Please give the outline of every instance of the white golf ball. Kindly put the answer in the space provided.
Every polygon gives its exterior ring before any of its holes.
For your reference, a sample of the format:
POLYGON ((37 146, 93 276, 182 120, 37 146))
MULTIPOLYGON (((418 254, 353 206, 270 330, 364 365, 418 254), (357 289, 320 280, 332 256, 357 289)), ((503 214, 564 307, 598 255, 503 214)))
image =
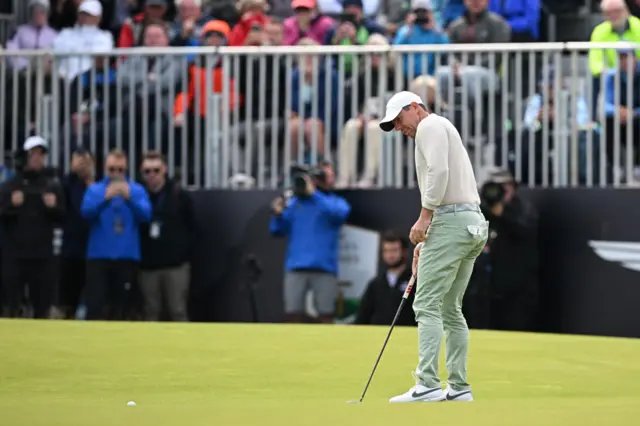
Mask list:
POLYGON ((136 406, 136 403, 133 401, 129 401, 127 404, 127 406, 136 406))

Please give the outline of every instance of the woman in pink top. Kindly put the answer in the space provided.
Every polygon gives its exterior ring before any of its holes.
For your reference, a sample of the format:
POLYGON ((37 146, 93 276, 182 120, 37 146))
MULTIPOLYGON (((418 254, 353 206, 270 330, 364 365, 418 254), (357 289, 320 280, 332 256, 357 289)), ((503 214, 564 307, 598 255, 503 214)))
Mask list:
POLYGON ((296 45, 301 38, 309 38, 322 45, 327 32, 335 23, 330 17, 319 14, 316 5, 316 0, 292 0, 292 7, 294 10, 294 16, 286 19, 284 22, 284 45, 296 45))

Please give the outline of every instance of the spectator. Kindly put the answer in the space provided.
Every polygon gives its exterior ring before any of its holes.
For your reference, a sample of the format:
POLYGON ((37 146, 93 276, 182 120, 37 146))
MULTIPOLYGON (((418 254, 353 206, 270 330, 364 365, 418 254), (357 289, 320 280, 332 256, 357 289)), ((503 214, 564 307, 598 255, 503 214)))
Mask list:
POLYGON ((64 200, 60 184, 52 170, 44 168, 49 144, 40 136, 32 136, 24 142, 22 156, 25 161, 25 169, 17 171, 17 175, 0 186, 0 217, 3 229, 3 263, 2 267, 3 279, 3 316, 18 317, 26 283, 29 285, 29 294, 36 318, 48 318, 52 301, 53 291, 53 230, 64 219, 64 200))
MULTIPOLYGON (((490 230, 485 252, 489 266, 485 271, 489 274, 491 293, 490 310, 491 328, 499 330, 528 331, 535 331, 537 318, 539 294, 537 241, 538 235, 538 213, 534 205, 520 196, 517 191, 517 185, 509 172, 501 170, 493 173, 480 192, 482 201, 481 206, 482 211, 489 223, 490 230)), ((474 268, 474 275, 482 272, 474 268)))
MULTIPOLYGON (((382 257, 383 267, 379 274, 368 283, 360 302, 354 324, 388 325, 392 323, 409 281, 412 275, 412 271, 408 264, 409 249, 407 240, 392 232, 387 232, 382 237, 382 257)), ((395 325, 401 326, 416 326, 415 315, 411 307, 415 293, 415 287, 407 301, 407 309, 403 310, 395 325)))
MULTIPOLYGON (((204 153, 204 137, 197 139, 195 129, 205 129, 207 107, 210 97, 206 95, 207 81, 211 82, 211 92, 222 95, 224 91, 225 81, 228 81, 228 94, 230 101, 228 106, 221 105, 223 111, 233 110, 236 103, 236 91, 234 80, 225 76, 223 66, 223 57, 213 54, 204 54, 197 57, 190 67, 187 91, 179 93, 176 97, 174 105, 174 125, 177 131, 174 163, 178 165, 184 164, 182 157, 182 140, 189 141, 186 150, 189 159, 187 163, 193 165, 200 160, 204 163, 205 155, 196 156, 196 152, 204 153), (200 143, 200 151, 194 148, 200 143), (186 131, 186 138, 181 136, 186 131)), ((215 48, 225 46, 230 32, 229 26, 225 21, 214 20, 209 22, 203 27, 199 43, 204 46, 215 48)), ((187 170, 180 170, 181 174, 188 173, 191 177, 193 174, 193 167, 187 167, 187 170)), ((246 57, 242 56, 241 61, 246 57)), ((267 61, 271 58, 267 56, 267 61)))
MULTIPOLYGON (((393 42, 394 45, 449 44, 448 37, 437 29, 432 10, 431 0, 412 0, 412 11, 414 12, 407 17, 407 23, 402 27, 398 31, 393 42)), ((403 59, 405 78, 411 80, 421 75, 426 74, 432 76, 434 75, 436 64, 436 55, 433 53, 426 53, 426 69, 423 69, 423 53, 416 53, 414 54, 405 54, 403 59)))
POLYGON ((640 17, 640 1, 638 0, 625 0, 625 3, 631 15, 632 15, 636 17, 640 17))
MULTIPOLYGON (((363 6, 362 0, 343 0, 343 12, 335 26, 327 31, 324 44, 329 45, 341 46, 364 45, 371 34, 383 34, 385 29, 373 21, 364 17, 363 6)), ((353 62, 357 60, 356 55, 342 55, 344 66, 344 70, 347 76, 351 74, 353 62)), ((333 60, 338 61, 338 56, 335 56, 333 60)))
POLYGON ((264 25, 265 40, 263 44, 273 46, 282 46, 284 42, 284 28, 283 21, 278 18, 272 18, 264 25))
POLYGON ((151 207, 147 194, 142 186, 126 178, 127 158, 123 151, 113 150, 105 160, 106 178, 89 186, 85 193, 81 208, 82 215, 89 223, 90 228, 87 251, 85 304, 87 309, 86 320, 106 319, 123 319, 127 305, 127 299, 132 287, 140 257, 140 246, 139 233, 141 224, 149 221, 152 214, 151 207), (105 317, 104 310, 105 301, 109 307, 109 313, 105 317))
POLYGON ((78 19, 78 9, 80 5, 84 0, 54 0, 54 3, 50 9, 49 23, 55 29, 60 31, 61 30, 74 27, 77 23, 78 19))
MULTIPOLYGON (((151 149, 161 148, 163 137, 169 130, 166 126, 174 101, 171 97, 179 83, 178 61, 173 55, 159 55, 149 56, 136 55, 129 58, 120 66, 117 75, 118 84, 128 93, 133 93, 134 103, 126 106, 123 116, 131 118, 128 110, 133 107, 135 121, 125 120, 122 133, 127 136, 129 129, 133 128, 138 140, 143 142, 135 144, 136 158, 140 158, 141 152, 151 149)), ((144 36, 144 48, 168 48, 169 41, 166 26, 163 21, 151 21, 146 24, 144 36)), ((119 146, 117 131, 112 133, 113 140, 111 146, 119 146)), ((127 94, 122 99, 129 99, 127 94)))
POLYGON ((54 51, 63 53, 68 52, 76 52, 86 55, 84 56, 64 57, 59 60, 59 72, 69 82, 73 81, 76 77, 91 69, 92 63, 91 56, 86 56, 87 53, 97 52, 100 53, 111 51, 114 45, 112 36, 109 32, 101 30, 98 26, 100 22, 102 14, 102 4, 97 0, 85 0, 78 8, 78 25, 73 28, 69 28, 62 31, 54 41, 53 48, 54 51))
POLYGON ((166 17, 168 9, 168 0, 145 0, 143 12, 125 21, 119 33, 117 44, 118 48, 130 48, 142 45, 144 41, 146 26, 151 22, 162 22, 166 17))
POLYGON ((140 232, 142 260, 140 266, 140 286, 144 304, 145 319, 149 321, 160 321, 162 312, 162 300, 166 301, 169 315, 172 321, 188 321, 187 305, 190 276, 191 248, 196 234, 194 213, 192 201, 188 193, 179 187, 177 183, 167 179, 167 169, 165 160, 159 152, 150 152, 145 155, 141 169, 147 192, 150 200, 152 213, 150 223, 141 225, 140 232))
POLYGON ((542 6, 540 0, 490 0, 489 6, 489 10, 503 17, 507 22, 511 28, 511 41, 516 42, 531 42, 538 41, 540 36, 540 22, 542 6))
POLYGON ((308 291, 313 291, 320 322, 332 324, 338 290, 337 283, 338 251, 339 233, 349 214, 351 208, 345 200, 332 192, 335 177, 331 165, 323 162, 311 174, 316 177, 305 175, 303 184, 294 190, 295 195, 285 204, 285 200, 281 197, 275 199, 272 204, 273 215, 270 224, 270 231, 273 236, 288 237, 285 266, 286 272, 284 286, 284 303, 287 322, 304 322, 305 297, 308 291))
POLYGON ((294 15, 294 11, 290 0, 269 0, 269 14, 270 16, 284 21, 294 15))
MULTIPOLYGON (((240 155, 244 155, 246 151, 255 152, 258 140, 257 134, 263 134, 265 138, 265 143, 278 143, 285 130, 285 123, 283 111, 286 103, 287 89, 287 75, 286 60, 284 56, 267 55, 262 58, 256 55, 240 55, 238 62, 238 68, 234 70, 234 80, 238 93, 238 123, 233 114, 234 124, 233 131, 237 132, 242 145, 240 155), (275 133, 277 140, 272 140, 275 133), (262 98, 263 102, 258 101, 262 98)), ((247 45, 260 46, 278 42, 273 37, 278 37, 276 26, 281 26, 276 20, 272 20, 263 27, 257 26, 250 32, 245 41, 247 45)), ((245 161, 241 161, 245 166, 253 169, 254 164, 250 164, 245 161)), ((242 170, 249 174, 252 170, 242 170)), ((251 156, 255 161, 258 156, 251 156)))
POLYGON ((237 23, 239 16, 239 11, 237 5, 237 0, 205 0, 205 5, 203 9, 208 11, 207 15, 213 17, 218 20, 222 20, 228 23, 232 28, 237 23))
MULTIPOLYGON (((104 140, 105 134, 105 127, 112 131, 116 129, 115 120, 119 114, 117 101, 118 91, 115 67, 111 65, 109 56, 93 56, 93 68, 85 72, 77 77, 72 83, 69 90, 69 99, 71 115, 70 130, 70 147, 85 146, 95 143, 96 160, 101 164, 103 163, 105 150, 109 140, 104 140)), ((61 159, 60 163, 65 164, 64 158, 68 158, 69 153, 64 152, 64 145, 59 150, 61 159)), ((101 177, 102 171, 97 175, 101 177)), ((95 53, 103 53, 96 50, 95 53)))
MULTIPOLYGON (((48 0, 29 0, 28 7, 31 14, 31 21, 18 27, 16 32, 7 42, 5 51, 10 53, 22 50, 42 50, 50 49, 53 45, 54 40, 57 36, 57 32, 48 25, 48 12, 50 5, 48 0)), ((9 56, 8 60, 13 67, 18 70, 22 70, 29 66, 30 60, 23 57, 9 56)))
POLYGON ((80 298, 85 286, 86 272, 86 262, 87 242, 89 234, 89 225, 82 216, 81 209, 83 198, 87 189, 94 182, 94 161, 91 153, 83 148, 79 147, 73 152, 71 162, 71 171, 63 180, 63 188, 67 214, 63 229, 63 240, 61 254, 59 296, 59 306, 65 318, 73 319, 80 302, 80 298))
MULTIPOLYGON (((257 36, 255 36, 255 32, 261 32, 268 21, 269 20, 265 14, 267 7, 266 0, 239 0, 240 21, 233 27, 229 37, 229 46, 256 45, 257 36)), ((258 44, 262 44, 264 40, 261 38, 258 44)))
MULTIPOLYGON (((634 173, 636 180, 640 180, 640 138, 637 137, 640 133, 640 69, 634 50, 624 49, 619 51, 618 70, 610 70, 605 77, 604 110, 606 124, 607 160, 614 168, 620 165, 614 163, 615 159, 614 154, 616 146, 628 149, 632 147, 633 157, 632 161, 635 167, 634 173), (628 140, 627 132, 630 125, 632 129, 632 140, 628 140), (615 73, 620 73, 619 86, 616 88, 615 73), (627 95, 631 91, 631 98, 627 95), (619 121, 616 123, 616 115, 619 121)), ((626 177, 631 180, 631 176, 626 177)))
POLYGON ((172 46, 198 46, 201 32, 204 26, 210 19, 202 13, 201 4, 201 0, 177 0, 176 5, 178 9, 178 16, 176 20, 169 29, 169 36, 172 46))
MULTIPOLYGON (((364 62, 361 74, 358 78, 357 94, 352 93, 351 96, 357 96, 357 100, 359 115, 348 120, 344 126, 342 137, 339 147, 339 160, 338 187, 346 187, 353 183, 352 178, 358 179, 358 186, 364 188, 370 187, 378 176, 382 143, 382 135, 379 129, 379 120, 384 114, 384 108, 388 97, 393 94, 395 85, 395 64, 392 56, 387 56, 387 61, 383 62, 382 55, 376 54, 372 58, 369 69, 364 62), (360 155, 360 143, 364 133, 364 146, 364 172, 360 174, 357 166, 360 155), (370 73, 370 81, 365 78, 366 73, 370 73), (370 87, 366 88, 369 81, 370 87), (369 92, 370 98, 366 97, 369 92)), ((367 45, 389 46, 387 39, 379 34, 373 34, 368 41, 367 45)))
POLYGON ((293 0, 291 5, 294 10, 294 16, 287 18, 284 22, 285 33, 284 40, 284 45, 295 45, 303 38, 309 38, 320 44, 326 39, 327 33, 335 24, 330 17, 320 14, 317 8, 317 0, 293 0))
MULTIPOLYGON (((477 102, 482 99, 476 99, 479 93, 483 98, 486 94, 494 95, 499 87, 500 56, 491 52, 462 55, 456 55, 456 59, 451 67, 439 67, 437 73, 438 85, 445 99, 449 99, 448 89, 450 80, 454 79, 456 85, 461 84, 463 88, 467 90, 471 102, 477 102), (494 60, 492 69, 491 56, 494 60)), ((466 13, 451 24, 448 31, 450 41, 455 44, 490 43, 508 43, 511 37, 509 24, 500 16, 487 9, 489 0, 465 0, 466 13)))
MULTIPOLYGON (((623 0, 603 0, 601 6, 605 20, 604 22, 595 27, 591 35, 590 41, 596 43, 613 43, 621 41, 626 41, 636 43, 640 43, 640 19, 634 16, 630 16, 626 5, 623 0)), ((592 101, 593 109, 591 113, 596 116, 596 107, 601 85, 600 79, 603 74, 606 75, 607 71, 616 67, 618 58, 615 49, 594 49, 589 49, 589 65, 593 80, 593 97, 592 101)), ((640 50, 638 50, 635 55, 640 59, 640 50)))
MULTIPOLYGON (((319 0, 318 4, 318 8, 321 13, 332 16, 338 16, 344 13, 350 13, 354 10, 352 8, 355 3, 351 0, 319 0)), ((357 3, 361 15, 366 17, 373 18, 377 15, 380 10, 381 0, 358 0, 357 3)))
MULTIPOLYGON (((307 55, 298 57, 298 64, 292 75, 291 110, 288 130, 291 137, 291 156, 295 159, 301 146, 306 150, 312 148, 315 139, 317 149, 316 154, 321 160, 325 153, 325 132, 329 132, 333 139, 337 134, 337 127, 342 123, 337 123, 338 117, 337 111, 339 107, 337 100, 338 83, 336 72, 332 69, 327 70, 326 66, 319 61, 314 65, 313 56, 307 55), (330 105, 331 116, 326 116, 326 104, 330 105), (331 128, 325 128, 326 119, 331 120, 331 128), (327 77, 331 87, 326 87, 327 77), (314 83, 314 73, 317 77, 314 83)), ((314 41, 309 39, 303 39, 298 45, 309 46, 317 45, 314 41)))
MULTIPOLYGON (((573 129, 577 126, 578 138, 578 175, 580 184, 587 184, 587 169, 592 170, 594 183, 598 182, 600 168, 599 163, 600 144, 599 133, 591 120, 587 103, 585 99, 579 96, 575 97, 567 89, 565 83, 560 83, 560 93, 554 91, 555 72, 552 67, 547 78, 540 81, 538 93, 529 98, 524 116, 524 127, 521 154, 522 176, 521 182, 529 184, 529 155, 535 155, 534 184, 542 184, 543 161, 548 161, 547 170, 552 171, 554 169, 550 158, 544 159, 545 146, 551 152, 568 161, 570 154, 569 150, 563 153, 560 152, 561 147, 555 146, 554 141, 555 128, 559 128, 562 134, 573 135, 573 129), (587 132, 592 132, 591 165, 587 162, 588 139, 587 132), (547 122, 549 130, 546 141, 542 122, 547 122), (556 110, 565 116, 556 117, 556 110)), ((511 149, 515 155, 515 142, 511 149)))

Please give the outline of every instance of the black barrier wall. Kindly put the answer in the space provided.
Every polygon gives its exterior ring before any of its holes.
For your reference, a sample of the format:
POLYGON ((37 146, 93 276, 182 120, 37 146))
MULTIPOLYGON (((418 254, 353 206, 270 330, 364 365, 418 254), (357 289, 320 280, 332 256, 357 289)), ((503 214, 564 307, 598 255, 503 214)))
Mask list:
MULTIPOLYGON (((540 230, 539 243, 541 271, 540 331, 617 336, 640 337, 640 226, 637 219, 640 208, 640 191, 604 189, 555 189, 551 190, 522 190, 521 195, 533 201, 540 211, 540 230), (601 241, 638 243, 622 246, 606 242, 604 252, 601 241), (608 261, 599 256, 596 251, 600 252, 608 261)), ((281 299, 285 241, 271 237, 268 232, 270 200, 279 193, 273 191, 203 191, 194 193, 201 237, 193 267, 194 280, 191 300, 193 319, 197 321, 252 321, 252 316, 247 285, 249 278, 246 256, 253 253, 260 261, 263 273, 256 289, 260 321, 277 322, 283 318, 283 308, 281 299)), ((408 232, 419 212, 419 194, 417 190, 402 189, 396 190, 348 191, 342 193, 353 207, 348 224, 380 231, 390 228, 408 232)))

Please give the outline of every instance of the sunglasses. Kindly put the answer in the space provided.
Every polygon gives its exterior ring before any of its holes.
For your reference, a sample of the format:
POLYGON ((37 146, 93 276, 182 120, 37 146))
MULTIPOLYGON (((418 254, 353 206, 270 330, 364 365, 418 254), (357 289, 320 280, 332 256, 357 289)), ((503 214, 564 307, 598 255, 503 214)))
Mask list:
POLYGON ((148 169, 143 169, 143 174, 146 175, 155 174, 159 174, 161 170, 160 168, 146 168, 148 169))
POLYGON ((123 173, 125 172, 125 168, 121 167, 108 167, 107 169, 108 173, 123 173))

